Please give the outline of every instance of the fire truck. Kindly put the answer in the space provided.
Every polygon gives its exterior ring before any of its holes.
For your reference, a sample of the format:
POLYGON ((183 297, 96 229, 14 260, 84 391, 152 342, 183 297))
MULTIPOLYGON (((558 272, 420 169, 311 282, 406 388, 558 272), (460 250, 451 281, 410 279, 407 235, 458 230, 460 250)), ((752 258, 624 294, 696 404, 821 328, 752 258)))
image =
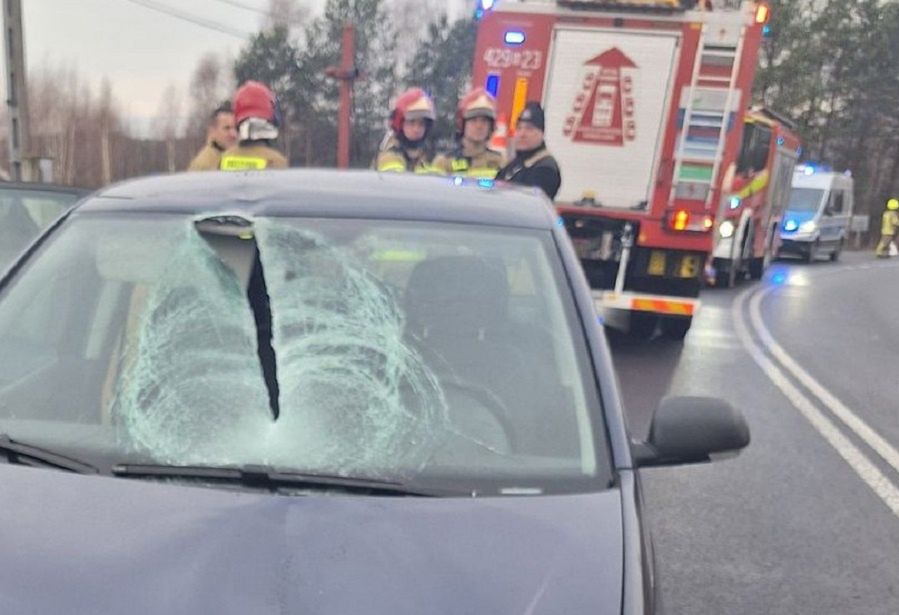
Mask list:
POLYGON ((730 188, 721 201, 717 221, 711 271, 715 286, 733 286, 737 280, 747 275, 753 279, 760 279, 772 258, 777 254, 780 244, 780 227, 790 196, 793 173, 801 151, 800 142, 790 121, 767 109, 755 108, 748 111, 744 119, 742 142, 736 164, 725 172, 723 185, 730 188))
MULTIPOLYGON (((596 300, 608 324, 630 329, 631 333, 649 335, 658 328, 669 338, 683 339, 699 306, 699 292, 714 265, 712 255, 720 229, 722 208, 744 193, 736 174, 758 52, 769 9, 765 3, 745 2, 738 8, 712 10, 707 2, 689 7, 676 0, 553 0, 495 3, 482 0, 472 79, 497 97, 499 123, 507 122, 510 135, 527 100, 540 100, 545 110, 545 138, 562 171, 562 185, 555 204, 575 245, 596 300)), ((738 235, 735 228, 736 245, 749 236, 754 247, 768 241, 768 231, 738 235)), ((728 212, 727 220, 750 209, 749 198, 728 212)), ((735 275, 754 260, 737 262, 735 275)), ((735 260, 720 259, 722 271, 735 260)))

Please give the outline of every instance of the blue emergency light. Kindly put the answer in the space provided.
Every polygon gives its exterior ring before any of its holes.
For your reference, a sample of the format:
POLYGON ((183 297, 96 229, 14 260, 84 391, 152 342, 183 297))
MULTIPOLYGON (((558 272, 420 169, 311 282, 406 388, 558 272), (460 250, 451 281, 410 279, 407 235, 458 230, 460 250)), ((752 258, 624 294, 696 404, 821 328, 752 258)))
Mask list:
POLYGON ((475 15, 475 19, 478 20, 482 19, 485 14, 493 9, 495 5, 495 0, 478 0, 476 6, 475 15))
POLYGON ((513 46, 517 46, 521 45, 525 42, 526 38, 525 33, 519 30, 510 30, 505 32, 504 37, 504 41, 506 45, 513 46))
POLYGON ((798 230, 799 226, 798 222, 793 219, 787 219, 784 224, 783 227, 786 232, 794 232, 798 230))
POLYGON ((500 79, 500 75, 493 73, 489 73, 486 79, 485 85, 485 89, 495 98, 497 98, 499 89, 500 79))

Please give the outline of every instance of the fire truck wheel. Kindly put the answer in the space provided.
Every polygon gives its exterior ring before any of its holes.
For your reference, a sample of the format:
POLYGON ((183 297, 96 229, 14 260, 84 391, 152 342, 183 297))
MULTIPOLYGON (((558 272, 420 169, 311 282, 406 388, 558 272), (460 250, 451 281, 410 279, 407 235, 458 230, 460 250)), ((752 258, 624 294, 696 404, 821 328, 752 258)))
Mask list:
POLYGON ((752 280, 758 280, 762 278, 770 261, 770 253, 764 257, 757 257, 750 260, 749 267, 749 275, 752 280))
POLYGON ((654 334, 660 318, 656 314, 641 312, 633 312, 631 315, 629 333, 632 337, 640 339, 649 339, 654 334))
POLYGON ((661 329, 664 336, 669 339, 679 341, 684 339, 690 329, 692 322, 692 317, 665 317, 661 319, 661 329))

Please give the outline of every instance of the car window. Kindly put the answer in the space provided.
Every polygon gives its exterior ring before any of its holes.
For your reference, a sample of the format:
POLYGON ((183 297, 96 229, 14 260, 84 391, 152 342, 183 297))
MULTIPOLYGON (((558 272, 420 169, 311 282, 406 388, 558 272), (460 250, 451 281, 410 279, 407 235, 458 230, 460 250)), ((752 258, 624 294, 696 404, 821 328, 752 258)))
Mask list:
POLYGON ((109 460, 151 461, 172 464, 268 464, 307 471, 462 484, 467 489, 532 489, 537 492, 593 487, 609 472, 598 399, 581 327, 549 232, 481 228, 463 225, 334 220, 257 219, 245 236, 223 239, 182 216, 120 219, 80 215, 70 220, 0 296, 0 420, 2 431, 109 460))
POLYGON ((0 270, 5 269, 14 258, 19 254, 52 222, 79 198, 73 194, 27 190, 0 190, 0 270))
POLYGON ((844 192, 841 190, 835 190, 831 192, 829 204, 830 204, 830 210, 832 214, 836 215, 844 213, 844 192))

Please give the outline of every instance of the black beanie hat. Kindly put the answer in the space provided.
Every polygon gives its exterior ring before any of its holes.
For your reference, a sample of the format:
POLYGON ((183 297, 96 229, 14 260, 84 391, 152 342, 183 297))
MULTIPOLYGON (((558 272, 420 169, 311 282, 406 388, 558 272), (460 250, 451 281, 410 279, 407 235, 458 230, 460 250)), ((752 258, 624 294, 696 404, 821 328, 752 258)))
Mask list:
POLYGON ((545 123, 544 112, 540 104, 535 101, 528 101, 518 119, 518 122, 527 122, 532 124, 541 131, 545 131, 545 123))

